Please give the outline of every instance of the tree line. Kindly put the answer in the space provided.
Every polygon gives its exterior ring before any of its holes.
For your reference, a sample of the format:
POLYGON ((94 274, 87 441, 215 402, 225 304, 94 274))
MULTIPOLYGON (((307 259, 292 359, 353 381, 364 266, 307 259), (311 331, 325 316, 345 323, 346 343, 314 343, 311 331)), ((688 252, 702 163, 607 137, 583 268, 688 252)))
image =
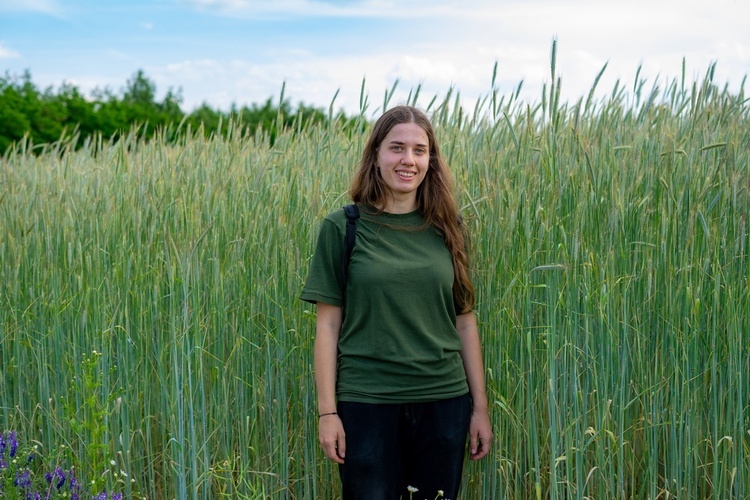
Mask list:
POLYGON ((182 112, 182 94, 170 88, 162 100, 156 99, 156 85, 139 69, 118 94, 107 88, 97 89, 87 98, 72 84, 64 83, 56 90, 50 87, 42 91, 33 83, 29 70, 21 76, 7 74, 0 78, 0 154, 4 154, 18 142, 27 138, 34 144, 52 143, 64 137, 77 135, 79 145, 87 139, 99 134, 107 140, 129 132, 137 126, 139 135, 148 138, 160 130, 170 130, 173 138, 188 130, 196 131, 201 130, 206 134, 227 134, 230 122, 240 123, 245 131, 256 133, 259 129, 268 133, 272 142, 277 127, 336 119, 354 125, 355 120, 348 118, 341 112, 335 117, 318 108, 301 103, 294 109, 287 99, 275 104, 270 97, 264 103, 238 107, 234 105, 228 112, 217 110, 204 103, 190 113, 182 112))

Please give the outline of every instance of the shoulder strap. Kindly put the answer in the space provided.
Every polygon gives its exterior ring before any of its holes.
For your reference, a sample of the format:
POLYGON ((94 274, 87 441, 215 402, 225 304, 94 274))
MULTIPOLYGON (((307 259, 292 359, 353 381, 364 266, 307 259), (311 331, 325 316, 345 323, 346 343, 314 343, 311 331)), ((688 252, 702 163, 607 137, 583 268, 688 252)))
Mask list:
POLYGON ((346 288, 348 281, 348 269, 356 237, 356 228, 357 220, 359 217, 359 211, 356 204, 352 204, 343 206, 347 219, 345 242, 345 255, 342 263, 343 281, 342 300, 343 304, 342 308, 344 308, 346 303, 346 288))

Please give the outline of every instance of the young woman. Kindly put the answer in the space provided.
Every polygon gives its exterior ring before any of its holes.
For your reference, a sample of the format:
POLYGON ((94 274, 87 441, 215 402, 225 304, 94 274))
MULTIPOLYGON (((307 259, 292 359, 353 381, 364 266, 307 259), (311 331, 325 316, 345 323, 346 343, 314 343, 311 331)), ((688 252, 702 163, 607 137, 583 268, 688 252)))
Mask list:
POLYGON ((325 217, 301 299, 318 304, 314 358, 319 415, 319 440, 327 458, 338 462, 344 499, 436 498, 440 493, 446 498, 456 499, 460 484, 467 439, 470 458, 478 461, 488 453, 492 437, 479 336, 474 313, 474 291, 470 281, 465 236, 452 190, 452 176, 439 151, 432 125, 424 113, 411 106, 399 106, 384 112, 372 129, 349 193, 360 212, 346 284, 343 277, 346 217, 342 209, 325 217))

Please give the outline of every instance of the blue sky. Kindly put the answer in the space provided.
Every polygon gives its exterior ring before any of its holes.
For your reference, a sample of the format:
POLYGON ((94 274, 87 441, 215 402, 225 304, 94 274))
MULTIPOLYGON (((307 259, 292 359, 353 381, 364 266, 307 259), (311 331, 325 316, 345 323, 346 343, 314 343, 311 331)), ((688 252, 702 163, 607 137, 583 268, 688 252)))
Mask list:
POLYGON ((598 87, 609 92, 618 78, 630 88, 638 68, 649 83, 680 77, 684 57, 689 80, 700 79, 712 62, 716 62, 716 80, 738 90, 742 78, 750 72, 750 2, 745 0, 358 0, 0 0, 0 70, 15 76, 29 69, 34 83, 43 88, 69 82, 88 95, 96 87, 119 91, 139 68, 156 84, 159 99, 170 88, 181 91, 186 112, 205 102, 216 109, 277 99, 284 83, 289 100, 327 108, 338 91, 334 108, 357 113, 363 79, 371 113, 376 112, 386 90, 399 80, 393 103, 405 100, 410 90, 422 85, 420 105, 425 106, 433 96, 443 97, 451 87, 459 91, 467 108, 492 91, 491 81, 494 64, 498 67, 496 88, 500 94, 511 94, 523 80, 523 99, 539 102, 542 84, 550 82, 550 48, 554 37, 558 43, 557 70, 562 79, 563 100, 575 100, 586 95, 603 64, 609 64, 598 87))

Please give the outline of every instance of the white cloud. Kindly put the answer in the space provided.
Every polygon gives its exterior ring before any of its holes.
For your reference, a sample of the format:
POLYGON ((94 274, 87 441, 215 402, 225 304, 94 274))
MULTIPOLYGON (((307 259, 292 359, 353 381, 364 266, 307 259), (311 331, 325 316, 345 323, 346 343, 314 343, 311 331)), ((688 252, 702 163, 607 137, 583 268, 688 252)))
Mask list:
MULTIPOLYGON (((204 58, 181 52, 179 47, 165 47, 161 56, 157 47, 147 58, 135 49, 113 44, 102 65, 114 68, 98 79, 89 73, 92 66, 76 69, 66 65, 64 78, 83 84, 83 90, 114 84, 117 90, 138 67, 155 81, 160 96, 169 88, 182 89, 186 111, 206 102, 214 109, 261 102, 270 97, 277 98, 285 82, 287 97, 295 104, 301 101, 317 107, 327 107, 339 89, 334 107, 358 113, 362 80, 372 113, 382 106, 383 94, 399 81, 392 103, 405 101, 410 91, 421 87, 419 104, 424 106, 435 96, 441 100, 450 88, 459 92, 468 111, 478 98, 490 95, 493 66, 497 63, 496 89, 501 96, 512 94, 523 80, 522 100, 540 101, 543 85, 550 82, 550 49, 554 36, 558 41, 556 74, 562 78, 562 100, 575 101, 586 96, 603 65, 609 64, 598 86, 601 95, 612 91, 616 79, 630 91, 639 66, 649 89, 655 80, 680 78, 684 56, 687 81, 700 80, 712 62, 718 61, 715 81, 738 85, 750 66, 750 40, 745 33, 744 19, 750 18, 750 3, 743 0, 715 0, 710 5, 700 0, 632 0, 625 2, 582 0, 512 0, 500 2, 493 0, 362 0, 174 0, 201 11, 241 18, 261 17, 328 16, 318 26, 331 26, 324 38, 310 43, 301 31, 271 44, 244 45, 242 53, 217 41, 215 52, 203 49, 204 58), (336 37, 336 27, 355 25, 343 16, 372 18, 355 38, 347 31, 345 43, 336 37), (392 23, 393 19, 406 19, 407 23, 392 23)), ((169 24, 153 18, 160 30, 169 24)), ((274 29, 284 29, 284 23, 274 23, 274 29)), ((149 30, 150 21, 140 26, 149 30)))
POLYGON ((4 42, 0 40, 0 59, 6 59, 21 58, 20 53, 6 46, 4 42))
MULTIPOLYGON (((270 96, 277 99, 284 83, 286 96, 294 104, 300 102, 326 108, 339 90, 334 107, 350 114, 359 112, 360 90, 364 78, 369 113, 375 113, 382 107, 384 94, 398 80, 398 86, 391 103, 404 102, 411 91, 421 87, 418 105, 425 106, 435 97, 440 101, 451 88, 460 93, 464 107, 471 111, 479 98, 488 96, 493 90, 491 83, 493 67, 497 62, 495 87, 500 95, 511 95, 523 80, 522 101, 540 102, 543 85, 550 83, 550 58, 551 38, 541 38, 532 43, 499 41, 491 45, 474 42, 459 43, 454 40, 450 45, 431 45, 429 49, 404 52, 392 47, 359 54, 321 55, 302 50, 279 52, 271 62, 264 63, 248 60, 189 60, 160 67, 145 68, 147 74, 155 80, 160 91, 179 86, 183 88, 184 108, 189 111, 204 102, 213 107, 226 110, 233 104, 240 105, 261 102, 270 96)), ((599 96, 611 92, 617 79, 630 91, 639 65, 648 90, 657 81, 681 77, 682 57, 686 56, 686 78, 689 82, 702 79, 717 54, 715 50, 678 52, 647 56, 634 52, 607 57, 596 48, 569 41, 567 36, 558 39, 557 73, 562 79, 562 99, 573 102, 587 96, 597 75, 606 63, 607 68, 597 88, 599 96)), ((725 46, 719 58, 715 81, 739 84, 750 51, 746 45, 732 43, 725 46)))
MULTIPOLYGON (((465 106, 472 108, 477 99, 491 93, 491 79, 496 54, 492 51, 465 53, 458 49, 435 57, 383 52, 345 56, 319 56, 308 54, 303 59, 290 54, 267 64, 260 64, 238 60, 227 62, 212 60, 185 61, 160 68, 147 68, 146 73, 153 77, 159 89, 164 90, 173 82, 180 82, 185 100, 184 107, 189 111, 205 101, 216 107, 227 110, 233 104, 241 105, 264 100, 272 95, 277 99, 284 83, 286 95, 294 105, 300 101, 320 107, 328 107, 338 89, 339 93, 334 104, 336 110, 343 108, 350 114, 359 112, 360 94, 364 79, 365 94, 370 104, 367 113, 375 113, 382 109, 385 92, 398 80, 398 84, 391 103, 405 102, 410 93, 420 87, 419 105, 427 106, 434 97, 441 101, 451 87, 461 94, 465 106), (221 87, 216 87, 216 82, 225 82, 221 87)), ((541 96, 541 83, 544 77, 544 67, 548 67, 548 50, 543 54, 532 54, 540 62, 537 66, 528 57, 528 52, 511 47, 499 52, 505 55, 505 61, 500 63, 496 84, 502 92, 509 93, 516 89, 522 77, 517 68, 527 68, 530 83, 524 87, 533 94, 532 100, 541 96)))

